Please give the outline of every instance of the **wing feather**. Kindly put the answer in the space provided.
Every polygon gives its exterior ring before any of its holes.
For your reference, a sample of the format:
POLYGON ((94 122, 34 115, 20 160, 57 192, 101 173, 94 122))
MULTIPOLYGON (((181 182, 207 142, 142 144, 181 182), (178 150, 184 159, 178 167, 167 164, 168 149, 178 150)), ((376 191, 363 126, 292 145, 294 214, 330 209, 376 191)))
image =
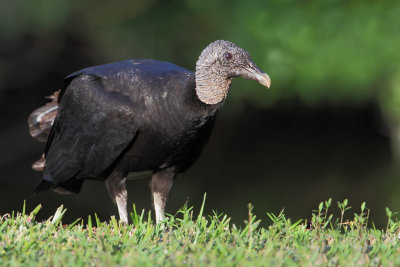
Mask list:
POLYGON ((44 179, 57 185, 72 180, 87 178, 98 179, 111 166, 119 159, 121 155, 134 138, 137 131, 134 120, 133 106, 129 97, 105 87, 101 78, 91 75, 82 74, 72 78, 71 82, 64 90, 58 113, 50 134, 46 147, 46 165, 44 175, 44 179))

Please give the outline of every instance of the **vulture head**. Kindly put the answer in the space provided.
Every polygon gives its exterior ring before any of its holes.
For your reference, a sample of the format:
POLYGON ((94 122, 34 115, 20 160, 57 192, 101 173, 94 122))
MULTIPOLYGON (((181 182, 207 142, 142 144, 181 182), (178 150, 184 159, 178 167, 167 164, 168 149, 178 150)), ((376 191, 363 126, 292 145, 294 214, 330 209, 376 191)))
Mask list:
POLYGON ((196 64, 195 81, 196 79, 196 91, 197 95, 201 101, 207 104, 216 104, 222 102, 226 97, 233 77, 242 77, 246 79, 254 80, 269 88, 271 83, 270 77, 264 72, 253 62, 251 57, 248 52, 229 41, 218 40, 212 43, 203 50, 196 64))

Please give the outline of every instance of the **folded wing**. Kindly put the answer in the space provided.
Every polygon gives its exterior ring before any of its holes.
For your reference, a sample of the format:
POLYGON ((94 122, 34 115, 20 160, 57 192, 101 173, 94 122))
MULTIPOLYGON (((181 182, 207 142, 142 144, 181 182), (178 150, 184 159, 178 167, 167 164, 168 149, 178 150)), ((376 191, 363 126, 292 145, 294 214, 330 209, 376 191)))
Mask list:
POLYGON ((46 166, 44 172, 44 180, 60 187, 66 184, 86 178, 100 179, 105 176, 108 169, 118 163, 133 141, 137 131, 134 120, 133 106, 129 97, 109 88, 105 88, 103 78, 89 74, 79 73, 73 77, 69 76, 70 81, 63 92, 62 99, 59 104, 58 113, 47 141, 45 156, 46 160, 46 166))

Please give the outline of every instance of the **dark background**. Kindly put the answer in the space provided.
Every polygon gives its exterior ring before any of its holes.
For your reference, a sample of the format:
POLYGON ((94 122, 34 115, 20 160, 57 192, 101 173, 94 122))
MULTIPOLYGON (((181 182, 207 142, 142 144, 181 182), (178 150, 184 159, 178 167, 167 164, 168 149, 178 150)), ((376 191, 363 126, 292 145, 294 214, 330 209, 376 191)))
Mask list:
MULTIPOLYGON (((234 80, 227 101, 218 116, 215 130, 208 145, 196 165, 176 180, 167 207, 167 212, 174 213, 185 203, 198 209, 205 191, 207 195, 206 211, 226 212, 239 225, 247 216, 247 204, 251 202, 258 217, 268 222, 265 211, 277 213, 284 207, 288 216, 294 219, 308 218, 320 202, 331 197, 336 201, 348 198, 354 209, 349 213, 358 212, 362 202, 366 201, 374 221, 381 227, 385 222, 385 207, 400 211, 400 181, 398 163, 400 130, 400 33, 400 3, 396 1, 302 1, 298 0, 276 1, 198 1, 192 0, 170 1, 115 1, 22 0, 0 2, 0 165, 1 169, 0 192, 0 215, 21 209, 25 198, 28 211, 40 203, 44 205, 39 218, 48 218, 62 203, 69 209, 63 221, 68 222, 78 217, 85 218, 95 212, 104 220, 117 213, 102 183, 87 181, 79 195, 65 196, 49 193, 33 198, 29 195, 41 178, 41 173, 32 171, 30 166, 42 153, 44 146, 29 136, 26 120, 30 112, 47 101, 43 98, 59 88, 62 77, 81 68, 131 58, 150 58, 172 62, 192 70, 201 51, 211 42, 218 39, 230 40, 249 51, 258 65, 271 76, 272 86, 269 91, 255 82, 239 79, 234 80)), ((151 210, 149 179, 129 181, 129 209, 134 202, 138 209, 151 210)))

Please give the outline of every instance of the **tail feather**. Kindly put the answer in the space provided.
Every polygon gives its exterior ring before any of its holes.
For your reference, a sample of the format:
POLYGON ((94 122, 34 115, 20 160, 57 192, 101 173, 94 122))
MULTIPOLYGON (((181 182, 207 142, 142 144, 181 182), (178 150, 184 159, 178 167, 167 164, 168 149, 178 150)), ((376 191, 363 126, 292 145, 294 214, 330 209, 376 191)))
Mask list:
POLYGON ((52 190, 56 188, 56 185, 53 183, 46 180, 42 180, 36 187, 32 194, 34 196, 38 195, 45 192, 52 190))
POLYGON ((83 182, 82 178, 78 180, 70 180, 58 185, 57 185, 52 182, 46 180, 42 180, 36 187, 32 194, 34 196, 44 193, 48 191, 52 191, 56 192, 60 194, 68 194, 79 193, 81 189, 83 182))
POLYGON ((58 111, 58 105, 57 101, 59 93, 59 91, 57 91, 47 98, 52 100, 45 105, 33 111, 30 115, 28 119, 29 131, 31 136, 35 138, 41 142, 46 142, 58 111))
MULTIPOLYGON (((53 124, 58 112, 58 101, 60 90, 58 90, 48 97, 51 101, 47 103, 43 106, 33 111, 30 115, 28 119, 29 131, 31 136, 35 138, 41 142, 46 142, 50 134, 53 124)), ((78 193, 82 187, 83 181, 82 179, 71 179, 67 181, 60 184, 56 184, 47 180, 43 180, 40 182, 32 193, 34 196, 51 190, 56 192, 62 194, 78 193)), ((46 160, 43 154, 40 159, 35 162, 32 166, 33 169, 39 171, 43 171, 45 166, 46 160)))
MULTIPOLYGON (((45 98, 52 100, 43 106, 33 111, 30 115, 28 119, 29 131, 32 137, 36 138, 39 142, 47 142, 51 129, 58 112, 58 98, 60 90, 54 92, 51 96, 45 98)), ((32 169, 36 171, 43 171, 45 164, 45 158, 43 154, 40 159, 33 163, 32 169)))
POLYGON ((60 194, 68 194, 79 193, 83 184, 84 179, 80 179, 76 180, 69 180, 61 184, 54 189, 54 191, 60 194))
POLYGON ((41 158, 33 163, 32 165, 32 169, 36 171, 43 171, 44 169, 45 164, 46 160, 44 154, 42 154, 41 158))

